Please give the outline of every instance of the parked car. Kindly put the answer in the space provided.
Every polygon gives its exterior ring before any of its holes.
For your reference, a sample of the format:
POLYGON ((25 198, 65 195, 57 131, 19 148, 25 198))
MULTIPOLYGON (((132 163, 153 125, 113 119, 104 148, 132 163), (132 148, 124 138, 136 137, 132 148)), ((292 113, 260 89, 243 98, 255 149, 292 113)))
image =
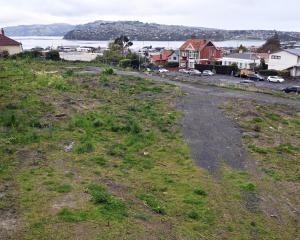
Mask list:
POLYGON ((211 76, 215 75, 212 71, 208 70, 204 70, 202 74, 204 76, 211 76))
POLYGON ((202 73, 198 70, 194 69, 190 69, 192 70, 189 70, 189 74, 192 75, 202 76, 201 75, 202 73))
POLYGON ((264 81, 264 78, 258 74, 248 74, 247 77, 249 80, 258 81, 264 81))
POLYGON ((270 82, 281 83, 285 81, 282 77, 276 76, 270 76, 266 79, 270 82))
POLYGON ((189 72, 189 70, 185 69, 179 69, 180 74, 181 73, 185 73, 188 74, 189 72))
POLYGON ((289 93, 293 92, 299 94, 300 94, 300 86, 289 86, 291 87, 287 87, 281 91, 284 91, 285 93, 289 93))
POLYGON ((160 68, 158 71, 160 72, 158 73, 166 73, 170 71, 164 68, 160 68))

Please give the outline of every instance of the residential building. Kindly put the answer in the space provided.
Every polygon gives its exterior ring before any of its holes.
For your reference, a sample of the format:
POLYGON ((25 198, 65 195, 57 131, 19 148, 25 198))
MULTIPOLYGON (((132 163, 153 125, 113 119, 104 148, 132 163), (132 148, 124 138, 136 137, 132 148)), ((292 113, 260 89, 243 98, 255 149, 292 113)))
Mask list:
POLYGON ((235 53, 224 57, 220 60, 222 60, 222 65, 227 66, 229 66, 233 64, 237 64, 238 68, 241 69, 250 69, 252 68, 260 65, 260 58, 257 54, 253 53, 235 53))
POLYGON ((193 38, 187 40, 180 48, 180 67, 185 68, 195 68, 195 64, 207 64, 213 61, 218 61, 222 56, 222 51, 214 45, 211 41, 203 39, 198 39, 194 37, 191 37, 193 38))
POLYGON ((285 49, 275 53, 271 54, 270 53, 268 68, 274 70, 282 71, 283 70, 289 70, 292 77, 299 77, 300 75, 300 48, 295 48, 297 49, 285 49))
POLYGON ((6 51, 11 55, 17 54, 23 51, 22 46, 22 44, 6 36, 5 37, 4 29, 1 29, 0 36, 0 52, 2 52, 6 51))
POLYGON ((173 52, 173 50, 165 50, 161 52, 151 53, 150 56, 150 62, 157 65, 161 65, 168 61, 168 60, 170 56, 173 52))
POLYGON ((168 58, 168 60, 166 61, 174 63, 179 63, 179 57, 180 51, 178 50, 174 50, 168 58))

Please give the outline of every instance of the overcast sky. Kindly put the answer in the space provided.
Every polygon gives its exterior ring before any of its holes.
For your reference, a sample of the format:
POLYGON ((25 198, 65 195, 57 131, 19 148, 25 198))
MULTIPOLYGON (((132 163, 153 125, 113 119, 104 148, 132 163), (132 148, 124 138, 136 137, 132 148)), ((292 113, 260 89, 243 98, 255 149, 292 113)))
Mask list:
POLYGON ((115 0, 0 0, 0 27, 28 24, 45 24, 61 22, 76 24, 80 24, 98 20, 137 20, 145 22, 152 22, 165 24, 195 26, 228 29, 262 29, 300 31, 300 0, 186 0, 115 0))

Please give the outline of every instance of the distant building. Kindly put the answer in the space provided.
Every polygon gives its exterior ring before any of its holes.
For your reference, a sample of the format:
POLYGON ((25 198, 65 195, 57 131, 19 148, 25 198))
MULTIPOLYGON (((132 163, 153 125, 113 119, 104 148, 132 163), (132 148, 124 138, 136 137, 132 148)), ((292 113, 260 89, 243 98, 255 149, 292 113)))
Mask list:
POLYGON ((222 63, 222 65, 227 66, 229 66, 233 64, 237 64, 238 68, 241 69, 250 69, 252 68, 260 65, 260 58, 257 54, 253 53, 235 53, 224 57, 221 59, 222 63))
POLYGON ((300 75, 300 48, 295 48, 297 49, 286 49, 269 55, 269 63, 268 68, 274 70, 282 71, 283 70, 289 70, 292 77, 299 77, 300 75))
POLYGON ((180 67, 185 68, 195 68, 195 64, 207 64, 213 61, 215 61, 219 60, 222 56, 222 51, 214 45, 212 41, 202 39, 198 39, 194 37, 191 37, 193 38, 187 40, 180 48, 180 67))
POLYGON ((5 37, 4 29, 1 29, 0 36, 0 52, 2 52, 6 51, 11 55, 17 54, 23 51, 22 46, 22 44, 6 36, 5 37))

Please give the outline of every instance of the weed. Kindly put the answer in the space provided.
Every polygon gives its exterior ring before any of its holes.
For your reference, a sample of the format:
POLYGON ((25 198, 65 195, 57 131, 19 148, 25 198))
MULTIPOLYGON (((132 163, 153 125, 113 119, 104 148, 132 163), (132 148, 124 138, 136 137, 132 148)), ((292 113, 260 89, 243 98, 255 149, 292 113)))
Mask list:
POLYGON ((139 198, 144 201, 144 203, 148 206, 155 212, 159 214, 165 215, 166 214, 166 210, 165 209, 162 205, 156 198, 154 195, 150 194, 143 194, 139 195, 139 198))

